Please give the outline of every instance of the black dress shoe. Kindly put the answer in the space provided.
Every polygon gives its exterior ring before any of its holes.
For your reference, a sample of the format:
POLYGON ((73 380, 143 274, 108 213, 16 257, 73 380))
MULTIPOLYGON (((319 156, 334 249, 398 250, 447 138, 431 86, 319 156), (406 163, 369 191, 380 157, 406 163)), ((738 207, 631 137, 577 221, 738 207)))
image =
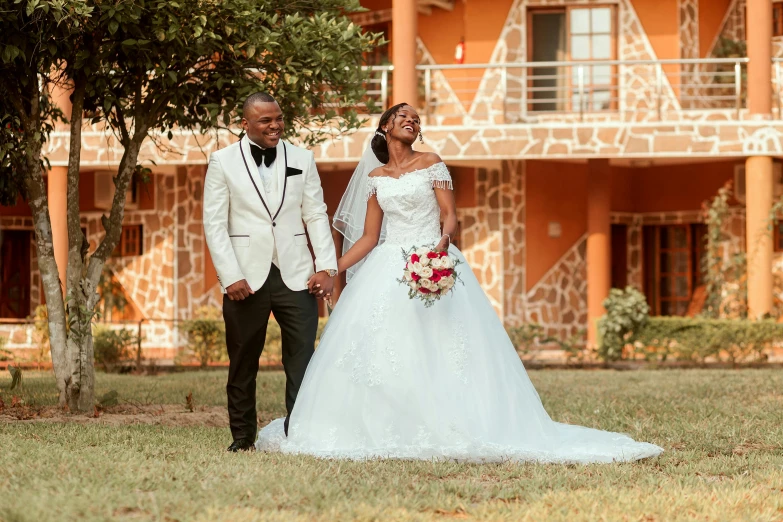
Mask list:
POLYGON ((251 451, 255 449, 254 444, 252 440, 248 439, 237 439, 230 445, 227 451, 232 452, 247 451, 251 451))

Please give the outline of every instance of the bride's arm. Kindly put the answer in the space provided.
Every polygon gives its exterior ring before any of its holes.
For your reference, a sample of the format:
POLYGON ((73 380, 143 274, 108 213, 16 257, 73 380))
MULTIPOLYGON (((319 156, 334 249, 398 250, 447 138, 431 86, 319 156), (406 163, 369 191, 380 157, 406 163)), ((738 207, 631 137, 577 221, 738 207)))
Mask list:
POLYGON ((440 241, 436 247, 436 250, 441 251, 447 250, 451 243, 451 238, 453 238, 457 231, 458 224, 455 199, 452 190, 441 188, 436 188, 435 193, 440 209, 441 217, 443 224, 442 236, 440 241))
POLYGON ((342 273, 359 262, 373 250, 379 241, 383 218, 383 212, 374 194, 368 200, 363 234, 338 261, 338 273, 342 273))

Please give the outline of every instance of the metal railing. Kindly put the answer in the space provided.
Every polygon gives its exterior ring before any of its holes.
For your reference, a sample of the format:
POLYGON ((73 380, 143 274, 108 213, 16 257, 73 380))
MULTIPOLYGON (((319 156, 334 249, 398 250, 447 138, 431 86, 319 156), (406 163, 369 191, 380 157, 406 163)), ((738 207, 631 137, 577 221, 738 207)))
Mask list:
MULTIPOLYGON (((720 110, 731 111, 737 115, 745 108, 748 58, 712 58, 714 59, 556 62, 526 62, 494 64, 436 65, 418 65, 419 93, 418 108, 426 115, 448 120, 467 118, 475 122, 490 120, 498 124, 497 115, 502 115, 503 122, 536 121, 552 116, 585 119, 589 118, 652 119, 667 119, 670 115, 687 111, 720 110)), ((389 106, 393 66, 368 67, 367 95, 381 111, 389 106)), ((773 87, 778 104, 783 73, 782 60, 774 60, 773 87)))

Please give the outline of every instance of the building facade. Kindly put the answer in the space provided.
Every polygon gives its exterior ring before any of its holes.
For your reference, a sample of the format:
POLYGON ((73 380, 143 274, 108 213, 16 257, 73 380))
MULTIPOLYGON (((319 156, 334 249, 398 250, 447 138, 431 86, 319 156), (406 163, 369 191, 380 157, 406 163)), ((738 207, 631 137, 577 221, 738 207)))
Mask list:
MULTIPOLYGON (((752 317, 770 312, 774 303, 773 276, 783 269, 781 234, 768 232, 773 201, 783 195, 783 177, 778 160, 783 154, 782 102, 783 2, 760 0, 362 0, 368 11, 353 17, 369 31, 384 33, 389 43, 366 57, 372 68, 367 94, 382 108, 404 101, 419 108, 425 141, 416 148, 438 152, 454 175, 460 229, 457 240, 500 317, 510 326, 531 322, 543 325, 549 335, 567 338, 584 330, 595 341, 594 325, 610 288, 629 285, 645 292, 655 315, 686 315, 702 282, 698 263, 705 247, 702 205, 729 181, 735 186, 732 215, 726 226, 728 251, 749 253, 748 300, 752 317)), ((174 322, 191 317, 200 306, 221 306, 221 293, 202 232, 201 198, 208 153, 235 139, 223 132, 205 136, 182 132, 163 140, 166 153, 148 141, 141 157, 154 163, 151 182, 133 187, 120 246, 110 264, 110 280, 129 303, 117 318, 139 322, 149 357, 171 358, 180 342, 174 322)), ((0 210, 3 267, 0 297, 0 331, 10 339, 7 348, 23 350, 32 346, 32 327, 19 323, 42 302, 29 210, 24 203, 0 210)), ((123 154, 119 145, 98 127, 86 127, 83 137, 81 202, 83 226, 93 249, 101 237, 100 217, 112 198, 111 172, 123 154)), ((370 115, 364 129, 314 148, 330 213, 335 210, 352 172, 377 126, 377 115, 370 115)), ((49 144, 49 190, 55 231, 55 242, 65 236, 64 186, 68 133, 60 129, 49 144)))

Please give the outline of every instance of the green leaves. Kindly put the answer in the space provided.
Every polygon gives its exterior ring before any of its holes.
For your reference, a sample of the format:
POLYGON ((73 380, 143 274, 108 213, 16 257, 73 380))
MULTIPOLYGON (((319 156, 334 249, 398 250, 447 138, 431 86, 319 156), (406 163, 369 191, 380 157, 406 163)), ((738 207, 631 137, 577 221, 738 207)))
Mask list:
POLYGON ((2 55, 2 61, 6 63, 12 62, 14 60, 18 57, 22 55, 22 51, 17 47, 13 45, 7 45, 3 48, 2 55))
POLYGON ((598 328, 599 342, 598 355, 605 360, 611 361, 623 359, 623 350, 626 345, 633 343, 634 337, 648 321, 650 309, 643 293, 629 286, 624 289, 611 289, 609 296, 604 300, 603 305, 607 312, 598 322, 598 328))

